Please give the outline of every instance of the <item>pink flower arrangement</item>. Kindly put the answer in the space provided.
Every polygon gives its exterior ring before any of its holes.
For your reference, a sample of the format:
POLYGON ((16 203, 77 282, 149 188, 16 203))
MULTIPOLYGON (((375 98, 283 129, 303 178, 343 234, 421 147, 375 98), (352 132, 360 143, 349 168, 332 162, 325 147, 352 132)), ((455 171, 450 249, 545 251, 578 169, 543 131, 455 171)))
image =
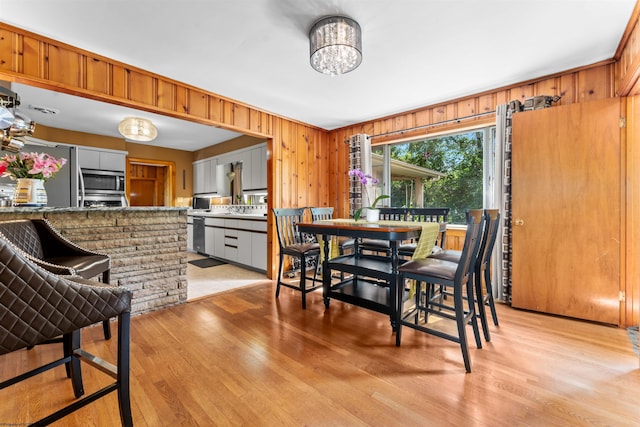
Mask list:
POLYGON ((10 177, 11 179, 28 178, 47 180, 52 177, 65 165, 67 160, 63 158, 58 159, 45 153, 21 153, 15 154, 8 154, 0 158, 0 174, 4 177, 10 177))

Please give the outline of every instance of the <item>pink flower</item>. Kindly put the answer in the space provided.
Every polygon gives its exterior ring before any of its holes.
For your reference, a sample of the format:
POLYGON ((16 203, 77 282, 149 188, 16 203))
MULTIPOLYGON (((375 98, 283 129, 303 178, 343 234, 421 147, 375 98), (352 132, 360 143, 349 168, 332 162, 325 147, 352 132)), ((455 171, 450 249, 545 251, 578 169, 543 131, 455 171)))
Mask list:
POLYGON ((67 160, 63 158, 58 159, 45 153, 28 153, 21 152, 17 156, 8 154, 0 158, 0 175, 7 176, 12 179, 27 178, 41 179, 46 180, 50 178, 64 166, 67 160))

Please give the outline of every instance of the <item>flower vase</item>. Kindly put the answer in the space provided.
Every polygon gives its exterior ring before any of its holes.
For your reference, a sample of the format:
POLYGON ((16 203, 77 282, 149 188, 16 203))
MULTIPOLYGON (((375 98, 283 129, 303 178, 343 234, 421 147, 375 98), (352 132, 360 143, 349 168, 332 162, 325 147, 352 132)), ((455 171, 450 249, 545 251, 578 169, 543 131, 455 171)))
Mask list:
POLYGON ((376 222, 379 220, 380 214, 380 209, 374 208, 367 208, 366 213, 366 221, 369 222, 376 222))
POLYGON ((40 179, 26 178, 18 178, 17 181, 14 193, 14 206, 47 206, 47 194, 44 185, 44 180, 40 179))

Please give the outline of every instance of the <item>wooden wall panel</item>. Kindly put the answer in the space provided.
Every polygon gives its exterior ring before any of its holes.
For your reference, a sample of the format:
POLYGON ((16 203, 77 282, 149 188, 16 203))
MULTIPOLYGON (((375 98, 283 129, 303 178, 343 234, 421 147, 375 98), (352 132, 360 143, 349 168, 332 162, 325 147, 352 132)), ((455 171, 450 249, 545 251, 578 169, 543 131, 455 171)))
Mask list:
POLYGON ((104 94, 110 93, 110 85, 111 81, 109 64, 97 58, 91 57, 86 57, 86 80, 85 85, 88 90, 104 94))
POLYGON ((616 71, 618 82, 618 96, 631 96, 640 94, 640 84, 637 83, 640 78, 640 25, 639 21, 640 13, 640 2, 636 2, 636 4, 630 20, 623 35, 622 39, 614 58, 616 61, 616 71))
POLYGON ((16 45, 17 52, 16 55, 16 65, 22 74, 29 76, 43 78, 47 78, 46 76, 44 63, 45 57, 45 46, 40 41, 35 38, 24 36, 19 36, 16 45))
POLYGON ((10 71, 19 69, 19 64, 17 52, 18 48, 17 47, 19 37, 13 32, 2 29, 0 29, 0 70, 10 71))
POLYGON ((54 45, 48 45, 45 61, 51 64, 55 64, 55 66, 46 66, 47 74, 47 78, 52 81, 68 86, 83 87, 83 76, 84 68, 82 65, 84 57, 76 52, 54 45))
POLYGON ((160 108, 170 110, 176 110, 176 90, 175 84, 163 80, 159 80, 157 86, 157 98, 156 105, 160 108))

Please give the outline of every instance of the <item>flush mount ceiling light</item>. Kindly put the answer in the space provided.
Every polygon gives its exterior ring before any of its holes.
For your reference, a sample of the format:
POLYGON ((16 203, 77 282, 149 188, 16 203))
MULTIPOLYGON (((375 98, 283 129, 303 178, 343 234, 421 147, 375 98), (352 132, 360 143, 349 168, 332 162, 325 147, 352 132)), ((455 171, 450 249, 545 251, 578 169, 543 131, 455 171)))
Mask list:
POLYGON ((128 117, 121 121, 118 127, 119 133, 127 139, 134 141, 147 142, 154 140, 157 136, 158 133, 156 128, 150 120, 142 118, 128 117))
POLYGON ((316 71, 333 76, 350 72, 359 66, 362 60, 362 48, 361 29, 358 23, 350 18, 338 16, 329 16, 321 19, 314 24, 309 32, 310 46, 310 64, 316 71))

